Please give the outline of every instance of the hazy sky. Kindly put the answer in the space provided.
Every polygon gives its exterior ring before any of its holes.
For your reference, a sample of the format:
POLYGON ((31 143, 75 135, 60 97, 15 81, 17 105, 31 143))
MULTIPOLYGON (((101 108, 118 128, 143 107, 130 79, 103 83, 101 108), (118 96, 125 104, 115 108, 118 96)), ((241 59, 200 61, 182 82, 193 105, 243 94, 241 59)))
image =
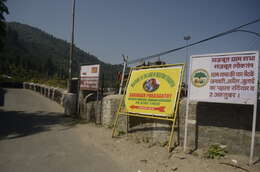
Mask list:
MULTIPOLYGON (((251 21, 260 18, 260 0, 76 0, 75 37, 75 44, 80 48, 95 55, 103 61, 113 64, 122 63, 121 53, 128 55, 130 60, 146 56, 185 45, 184 36, 190 34, 192 43, 251 21)), ((70 41, 71 23, 71 10, 72 0, 8 0, 8 6, 10 14, 7 18, 8 21, 15 21, 31 25, 39 28, 59 38, 70 41)), ((260 37, 246 33, 238 32, 194 46, 189 49, 189 55, 197 54, 231 52, 253 50, 259 50, 260 46, 260 37)), ((184 62, 186 54, 185 50, 180 51, 160 57, 168 63, 175 63, 184 62)), ((260 22, 243 29, 260 32, 260 22)))

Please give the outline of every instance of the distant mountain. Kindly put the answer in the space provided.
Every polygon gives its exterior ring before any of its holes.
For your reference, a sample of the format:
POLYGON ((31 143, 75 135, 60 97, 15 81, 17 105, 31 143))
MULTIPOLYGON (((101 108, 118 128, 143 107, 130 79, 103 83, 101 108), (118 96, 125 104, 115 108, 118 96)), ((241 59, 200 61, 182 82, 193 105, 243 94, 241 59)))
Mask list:
MULTIPOLYGON (((63 40, 57 38, 37 28, 28 25, 22 24, 15 22, 7 23, 7 35, 6 46, 0 54, 0 73, 4 73, 10 75, 18 75, 26 71, 34 75, 38 75, 42 77, 59 77, 63 79, 67 78, 68 74, 68 70, 69 48, 70 44, 63 40)), ((106 83, 107 86, 111 85, 109 83, 116 79, 115 74, 121 69, 122 65, 113 65, 105 63, 101 61, 95 56, 75 47, 74 49, 73 72, 73 76, 77 77, 79 69, 79 64, 101 64, 101 67, 106 83)))

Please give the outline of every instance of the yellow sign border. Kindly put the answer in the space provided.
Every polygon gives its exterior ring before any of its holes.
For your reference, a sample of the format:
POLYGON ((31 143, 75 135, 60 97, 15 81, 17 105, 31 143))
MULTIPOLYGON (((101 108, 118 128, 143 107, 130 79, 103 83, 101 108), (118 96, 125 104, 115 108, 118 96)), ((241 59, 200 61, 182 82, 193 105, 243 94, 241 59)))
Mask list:
POLYGON ((116 118, 113 125, 112 137, 116 136, 115 135, 115 132, 119 116, 120 115, 133 116, 147 118, 163 120, 167 120, 172 122, 172 126, 171 133, 169 138, 168 147, 169 152, 171 149, 172 142, 173 138, 173 134, 175 126, 176 119, 177 115, 176 114, 178 110, 179 106, 179 101, 181 88, 184 75, 184 69, 185 65, 183 64, 168 64, 166 65, 159 65, 149 66, 135 67, 131 68, 130 73, 128 77, 124 91, 123 96, 120 101, 119 107, 116 114, 116 118), (122 109, 126 94, 126 89, 128 86, 131 75, 133 70, 149 69, 156 68, 162 68, 173 67, 175 66, 179 66, 183 67, 181 69, 180 81, 178 87, 177 94, 175 102, 175 106, 173 112, 174 113, 170 116, 164 116, 166 117, 155 115, 149 115, 134 113, 126 112, 122 111, 122 109))

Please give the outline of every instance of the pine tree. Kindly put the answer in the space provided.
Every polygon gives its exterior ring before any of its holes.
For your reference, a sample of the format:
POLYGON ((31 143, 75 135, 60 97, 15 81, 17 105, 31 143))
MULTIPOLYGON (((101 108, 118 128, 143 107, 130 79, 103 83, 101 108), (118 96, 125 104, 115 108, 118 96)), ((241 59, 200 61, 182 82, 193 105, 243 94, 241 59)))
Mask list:
POLYGON ((6 38, 6 26, 5 19, 4 15, 6 14, 10 14, 9 13, 7 6, 5 5, 6 1, 7 0, 0 0, 0 51, 4 46, 4 45, 6 38))

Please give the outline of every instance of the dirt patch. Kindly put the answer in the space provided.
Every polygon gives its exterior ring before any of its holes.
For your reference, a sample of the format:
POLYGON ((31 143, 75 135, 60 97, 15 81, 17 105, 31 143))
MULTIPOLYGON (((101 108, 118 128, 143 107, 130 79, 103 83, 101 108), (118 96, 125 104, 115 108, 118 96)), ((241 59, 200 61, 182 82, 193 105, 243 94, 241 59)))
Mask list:
POLYGON ((152 144, 148 142, 137 140, 131 137, 124 135, 117 138, 111 138, 112 133, 111 129, 108 129, 91 124, 78 124, 75 130, 83 143, 91 142, 95 146, 107 153, 112 157, 114 161, 126 168, 130 172, 171 172, 175 171, 184 172, 216 172, 223 171, 236 172, 241 171, 260 172, 260 164, 259 162, 252 166, 248 166, 248 157, 228 154, 223 158, 217 160, 215 159, 206 159, 202 156, 205 150, 199 150, 190 154, 186 154, 182 152, 182 147, 177 147, 170 153, 168 153, 167 148, 162 146, 152 144))

